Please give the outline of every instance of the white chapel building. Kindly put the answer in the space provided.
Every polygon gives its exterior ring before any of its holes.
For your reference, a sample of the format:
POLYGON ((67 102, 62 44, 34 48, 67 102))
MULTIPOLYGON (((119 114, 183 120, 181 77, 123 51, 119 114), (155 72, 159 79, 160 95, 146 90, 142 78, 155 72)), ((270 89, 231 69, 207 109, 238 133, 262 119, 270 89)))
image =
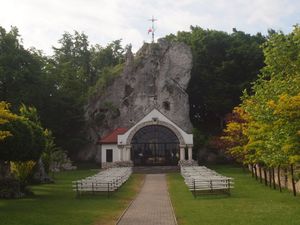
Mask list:
POLYGON ((99 139, 98 141, 102 164, 110 164, 126 162, 132 162, 134 166, 155 166, 157 165, 162 166, 177 165, 179 160, 192 160, 193 135, 187 133, 158 110, 155 107, 151 112, 133 126, 130 128, 118 128, 107 135, 99 139))

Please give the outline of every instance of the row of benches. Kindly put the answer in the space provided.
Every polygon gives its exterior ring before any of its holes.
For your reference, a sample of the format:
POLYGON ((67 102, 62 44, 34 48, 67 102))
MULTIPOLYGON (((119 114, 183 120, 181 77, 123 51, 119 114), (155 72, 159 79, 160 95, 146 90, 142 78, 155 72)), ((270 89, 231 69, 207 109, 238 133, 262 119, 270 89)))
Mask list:
POLYGON ((122 184, 126 182, 132 173, 132 167, 122 167, 120 168, 110 168, 102 171, 97 174, 80 180, 74 181, 72 183, 73 190, 77 192, 77 195, 81 195, 84 192, 96 193, 97 192, 106 192, 109 197, 110 193, 116 191, 120 186, 121 188, 122 184))
POLYGON ((184 180, 190 191, 192 191, 195 197, 197 193, 214 193, 221 192, 230 195, 230 189, 233 188, 233 180, 232 178, 221 175, 214 171, 204 166, 192 166, 188 167, 182 166, 181 169, 181 174, 184 178, 184 180))

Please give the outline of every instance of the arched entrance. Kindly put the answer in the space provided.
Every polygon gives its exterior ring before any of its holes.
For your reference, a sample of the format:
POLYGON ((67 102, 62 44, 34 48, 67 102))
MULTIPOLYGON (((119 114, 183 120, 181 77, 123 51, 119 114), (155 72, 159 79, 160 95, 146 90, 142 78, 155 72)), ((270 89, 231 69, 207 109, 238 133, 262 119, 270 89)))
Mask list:
POLYGON ((137 131, 134 135, 131 140, 131 158, 136 166, 142 166, 165 165, 177 165, 179 158, 179 139, 173 131, 167 127, 160 125, 149 125, 143 127, 137 131))

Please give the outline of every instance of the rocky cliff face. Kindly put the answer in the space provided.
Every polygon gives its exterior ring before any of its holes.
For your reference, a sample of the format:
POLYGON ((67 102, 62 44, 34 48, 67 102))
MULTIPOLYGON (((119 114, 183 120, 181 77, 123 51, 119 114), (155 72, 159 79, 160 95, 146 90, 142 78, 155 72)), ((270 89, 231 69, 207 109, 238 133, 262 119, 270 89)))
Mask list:
POLYGON ((150 44, 144 44, 134 57, 131 51, 127 52, 125 65, 121 74, 114 79, 102 92, 90 100, 86 108, 86 117, 89 137, 92 142, 95 142, 99 136, 103 136, 117 127, 125 127, 129 128, 141 119, 155 107, 159 110, 189 134, 192 127, 189 117, 189 107, 188 96, 186 90, 190 77, 190 73, 192 66, 192 56, 190 48, 186 45, 182 43, 170 43, 161 38, 158 43, 150 44))

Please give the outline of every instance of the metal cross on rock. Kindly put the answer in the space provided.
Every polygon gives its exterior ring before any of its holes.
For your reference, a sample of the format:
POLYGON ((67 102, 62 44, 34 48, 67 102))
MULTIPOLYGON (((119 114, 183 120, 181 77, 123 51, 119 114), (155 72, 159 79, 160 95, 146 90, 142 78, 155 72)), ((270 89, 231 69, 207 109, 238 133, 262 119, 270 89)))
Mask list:
POLYGON ((154 43, 154 35, 155 33, 154 22, 158 20, 156 19, 152 16, 152 17, 153 18, 148 20, 152 22, 152 27, 148 29, 148 34, 151 33, 152 33, 152 43, 154 43))

